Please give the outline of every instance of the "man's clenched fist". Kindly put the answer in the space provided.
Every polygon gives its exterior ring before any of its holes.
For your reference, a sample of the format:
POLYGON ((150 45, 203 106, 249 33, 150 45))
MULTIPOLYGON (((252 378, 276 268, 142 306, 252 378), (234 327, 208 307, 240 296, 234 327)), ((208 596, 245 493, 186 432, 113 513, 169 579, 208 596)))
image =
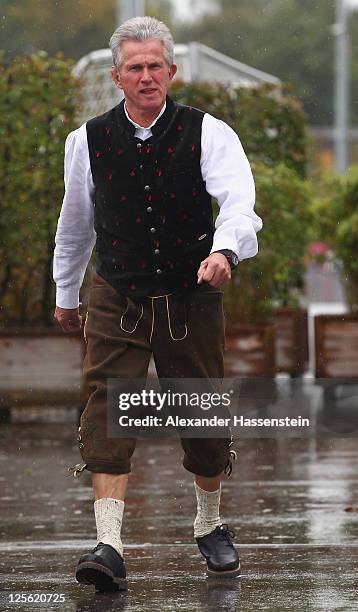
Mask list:
POLYGON ((82 317, 79 313, 79 307, 72 309, 64 309, 56 305, 54 316, 55 320, 59 323, 64 332, 71 332, 80 331, 82 324, 82 317))
POLYGON ((220 253, 213 253, 201 262, 198 272, 198 285, 205 281, 209 283, 216 288, 220 287, 231 279, 231 269, 228 261, 224 254, 220 253))

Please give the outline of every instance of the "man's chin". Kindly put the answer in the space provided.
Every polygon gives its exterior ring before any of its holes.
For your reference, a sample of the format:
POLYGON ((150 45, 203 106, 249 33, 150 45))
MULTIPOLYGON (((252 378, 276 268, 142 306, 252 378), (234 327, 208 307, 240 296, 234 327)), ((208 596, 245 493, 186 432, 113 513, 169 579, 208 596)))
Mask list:
POLYGON ((162 95, 159 94, 159 92, 153 92, 153 94, 143 94, 141 95, 141 99, 142 103, 150 105, 156 105, 161 104, 163 100, 162 95))
POLYGON ((154 96, 143 96, 141 97, 141 101, 142 107, 148 110, 154 110, 158 108, 160 110, 162 107, 164 103, 165 97, 164 100, 161 96, 157 95, 156 96, 152 95, 154 96))

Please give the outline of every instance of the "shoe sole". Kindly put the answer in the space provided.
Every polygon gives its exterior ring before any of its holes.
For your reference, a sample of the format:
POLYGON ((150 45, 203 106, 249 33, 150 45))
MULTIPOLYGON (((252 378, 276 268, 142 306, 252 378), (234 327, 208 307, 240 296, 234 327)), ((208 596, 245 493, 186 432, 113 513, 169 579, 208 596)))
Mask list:
POLYGON ((210 570, 208 567, 206 571, 208 578, 232 578, 240 575, 241 573, 240 565, 236 568, 231 570, 219 571, 210 570))
POLYGON ((116 578, 111 570, 98 563, 87 561, 89 562, 84 562, 79 565, 76 571, 76 580, 82 584, 91 584, 95 586, 97 591, 115 591, 128 590, 128 584, 126 578, 116 578))

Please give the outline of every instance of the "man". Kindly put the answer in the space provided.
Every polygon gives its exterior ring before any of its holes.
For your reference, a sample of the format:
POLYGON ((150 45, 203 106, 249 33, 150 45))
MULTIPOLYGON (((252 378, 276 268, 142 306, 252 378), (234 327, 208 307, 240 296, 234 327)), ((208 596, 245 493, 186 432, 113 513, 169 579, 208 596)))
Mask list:
MULTIPOLYGON (((65 157, 65 195, 57 229, 54 259, 54 277, 57 287, 55 318, 66 333, 80 329, 79 291, 92 250, 96 244, 96 271, 93 276, 84 331, 87 347, 83 374, 91 392, 80 423, 78 440, 83 462, 73 468, 75 476, 85 469, 91 471, 98 546, 80 558, 76 573, 78 582, 95 585, 97 590, 126 589, 127 585, 120 532, 131 457, 135 447, 135 438, 108 438, 106 427, 106 395, 108 378, 145 378, 152 352, 159 378, 223 378, 224 328, 221 287, 231 279, 231 270, 238 262, 257 253, 256 233, 261 227, 261 220, 254 212, 254 184, 249 164, 237 135, 226 124, 199 110, 176 104, 166 94, 177 69, 173 61, 173 39, 166 25, 149 16, 130 19, 115 30, 110 42, 113 57, 112 78, 117 87, 124 91, 124 101, 107 113, 88 122, 67 136, 65 157), (216 197, 220 208, 214 231, 210 196, 216 197)), ((222 478, 231 472, 232 440, 229 432, 226 438, 182 439, 184 467, 195 475, 194 485, 197 499, 197 513, 194 523, 194 535, 200 551, 207 561, 208 574, 217 576, 238 575, 240 570, 239 557, 232 543, 233 534, 220 519, 219 510, 222 478)))

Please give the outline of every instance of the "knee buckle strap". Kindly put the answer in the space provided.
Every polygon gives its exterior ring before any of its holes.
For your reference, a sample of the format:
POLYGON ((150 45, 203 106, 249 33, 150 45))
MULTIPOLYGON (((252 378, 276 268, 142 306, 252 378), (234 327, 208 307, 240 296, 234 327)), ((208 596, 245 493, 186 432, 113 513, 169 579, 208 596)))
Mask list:
POLYGON ((224 472, 229 478, 232 473, 233 465, 233 461, 236 461, 237 459, 237 455, 236 451, 232 450, 230 450, 229 453, 229 457, 228 462, 224 470, 224 472))

